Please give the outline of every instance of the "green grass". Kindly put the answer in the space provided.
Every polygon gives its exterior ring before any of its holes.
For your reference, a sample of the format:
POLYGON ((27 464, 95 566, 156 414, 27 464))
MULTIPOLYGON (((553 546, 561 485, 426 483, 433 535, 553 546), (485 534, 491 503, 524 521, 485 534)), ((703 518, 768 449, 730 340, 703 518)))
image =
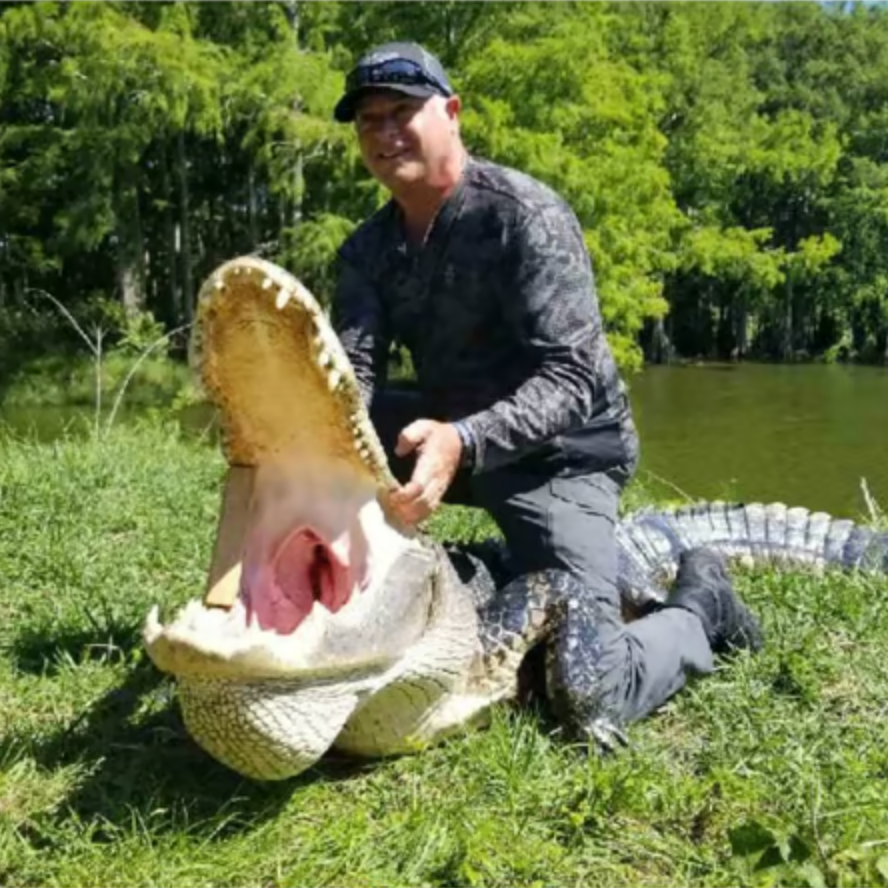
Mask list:
MULTIPOLYGON (((533 710, 499 709, 492 727, 413 757, 365 764, 334 757, 283 785, 258 785, 241 779, 204 755, 182 731, 170 682, 155 671, 140 647, 139 629, 151 603, 170 607, 202 592, 216 520, 222 461, 217 451, 157 427, 117 430, 103 441, 0 442, 0 884, 7 886, 612 885, 888 885, 888 613, 883 579, 762 572, 739 575, 737 587, 762 617, 769 641, 759 658, 743 656, 683 692, 659 714, 630 729, 632 748, 608 760, 585 756, 560 741, 556 729, 533 710)), ((440 516, 435 532, 468 536, 491 531, 476 513, 452 509, 440 516)))

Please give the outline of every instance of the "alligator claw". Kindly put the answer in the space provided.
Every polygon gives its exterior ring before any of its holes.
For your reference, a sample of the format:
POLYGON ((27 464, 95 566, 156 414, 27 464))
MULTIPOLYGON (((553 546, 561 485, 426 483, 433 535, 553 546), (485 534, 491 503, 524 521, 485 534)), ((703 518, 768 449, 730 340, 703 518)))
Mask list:
POLYGON ((629 738, 623 729, 611 718, 604 716, 599 716, 587 726, 586 731, 590 739, 599 751, 605 753, 614 753, 629 746, 629 738))

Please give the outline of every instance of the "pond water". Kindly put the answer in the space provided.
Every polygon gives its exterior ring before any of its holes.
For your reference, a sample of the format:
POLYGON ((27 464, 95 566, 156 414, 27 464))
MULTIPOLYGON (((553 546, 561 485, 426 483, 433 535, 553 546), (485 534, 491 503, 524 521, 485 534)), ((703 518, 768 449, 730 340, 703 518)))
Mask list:
POLYGON ((781 501, 856 519, 867 512, 861 488, 861 478, 884 510, 888 505, 888 372, 883 368, 810 365, 767 365, 763 364, 652 367, 630 380, 630 396, 642 441, 641 476, 647 480, 661 479, 693 497, 766 502, 781 501))
MULTIPOLYGON (((862 478, 884 510, 888 503, 888 370, 879 368, 811 365, 791 366, 747 364, 649 368, 630 379, 630 395, 642 442, 641 478, 657 492, 696 498, 778 502, 828 511, 838 516, 858 518, 867 510, 860 483, 862 478)), ((0 408, 0 425, 48 441, 62 434, 85 434, 92 414, 85 408, 0 408)), ((208 411, 194 408, 181 419, 186 429, 207 433, 208 411)), ((117 420, 126 421, 126 411, 117 420)))

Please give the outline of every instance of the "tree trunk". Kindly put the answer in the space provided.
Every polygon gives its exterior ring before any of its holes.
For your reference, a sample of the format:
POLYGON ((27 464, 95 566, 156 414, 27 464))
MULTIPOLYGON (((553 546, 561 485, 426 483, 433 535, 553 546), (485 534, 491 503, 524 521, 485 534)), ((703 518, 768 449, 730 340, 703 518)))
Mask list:
POLYGON ((257 249, 260 243, 260 235, 258 221, 258 207, 256 189, 254 168, 251 160, 248 164, 247 181, 247 188, 248 226, 250 245, 250 250, 252 251, 257 249))
POLYGON ((743 360, 746 356, 748 349, 748 315, 747 298, 745 293, 741 291, 738 295, 736 303, 736 313, 734 318, 735 326, 735 331, 734 335, 737 360, 743 360))
POLYGON ((697 334, 699 343, 698 356, 704 359, 708 359, 712 357, 714 339, 713 332, 713 322, 712 318, 714 299, 714 280, 709 277, 705 289, 705 299, 700 301, 697 317, 697 334))
POLYGON ((666 330, 666 326, 663 318, 659 317, 654 320, 652 329, 651 344, 652 359, 654 363, 661 364, 670 364, 674 355, 674 350, 669 336, 666 330))
POLYGON ((293 188, 294 194, 291 206, 291 216, 290 223, 294 232, 298 229, 303 217, 304 177, 304 162, 303 155, 300 151, 296 158, 293 169, 293 188))
POLYGON ((194 301, 191 244, 190 207, 187 167, 187 155, 186 151, 184 133, 180 130, 177 135, 177 169, 179 181, 180 225, 180 239, 182 282, 182 302, 184 318, 187 323, 192 323, 194 316, 194 301))
MULTIPOLYGON (((290 228, 295 232, 302 220, 303 214, 304 174, 304 165, 303 154, 299 150, 292 171, 292 198, 289 202, 289 214, 284 210, 284 216, 288 215, 290 228)), ((299 0, 286 0, 285 8, 292 34, 294 48, 301 54, 304 50, 301 44, 299 31, 300 21, 299 0)), ((302 104, 298 94, 294 99, 292 108, 295 113, 300 113, 302 109, 302 104)), ((287 198, 282 198, 283 202, 287 198)))
POLYGON ((790 359, 792 351, 793 335, 793 300, 794 296, 793 277, 791 272, 787 275, 786 284, 786 290, 784 302, 784 314, 781 333, 781 360, 786 361, 790 359))
MULTIPOLYGON (((212 188, 207 193, 205 198, 206 212, 202 228, 198 249, 198 254, 207 268, 215 268, 223 258, 232 256, 225 241, 226 233, 225 221, 227 210, 227 203, 221 193, 221 188, 212 188)), ((204 142, 199 146, 201 165, 211 166, 224 177, 224 156, 216 144, 204 142)))
POLYGON ((6 295, 7 291, 5 273, 9 266, 8 259, 8 240, 5 236, 0 239, 0 267, 0 310, 6 305, 6 295))
POLYGON ((299 30, 300 22, 300 13, 298 0, 284 0, 283 7, 284 13, 287 18, 292 35, 295 49, 300 50, 299 30))
POLYGON ((454 19, 453 21, 454 11, 452 5, 446 3, 444 7, 444 32, 445 54, 448 64, 452 64, 454 59, 456 41, 455 34, 454 19))
POLYGON ((172 328, 182 323, 184 315, 179 285, 178 262, 179 243, 178 238, 178 229, 174 217, 174 209, 175 199, 170 175, 168 154, 169 140, 165 140, 160 150, 161 185, 164 203, 162 228, 164 244, 163 254, 166 260, 164 270, 165 274, 160 278, 167 321, 172 328))
POLYGON ((133 167, 128 167, 117 176, 115 201, 116 265, 117 282, 121 301, 127 314, 134 314, 145 309, 145 281, 143 236, 136 181, 137 173, 133 167))
POLYGON ((717 311, 715 346, 715 354, 717 359, 726 359, 731 355, 734 349, 732 320, 734 309, 732 297, 726 297, 723 292, 718 300, 717 311))

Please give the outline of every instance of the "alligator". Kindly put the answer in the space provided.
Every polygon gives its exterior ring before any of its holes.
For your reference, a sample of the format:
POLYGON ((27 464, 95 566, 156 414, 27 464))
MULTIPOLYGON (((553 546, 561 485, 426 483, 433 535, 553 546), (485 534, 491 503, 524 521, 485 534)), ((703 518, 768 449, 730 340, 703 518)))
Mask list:
MULTIPOLYGON (((554 570, 521 577, 511 571, 504 543, 494 539, 471 545, 438 542, 418 528, 401 525, 387 498, 397 487, 346 355, 321 306, 302 283, 279 266, 252 256, 225 262, 206 279, 199 294, 194 345, 199 379, 220 417, 221 446, 228 465, 207 588, 164 624, 155 605, 144 622, 143 643, 157 668, 174 676, 185 728, 197 744, 224 765, 253 780, 283 780, 306 770, 332 749, 365 759, 417 752, 454 734, 488 724, 493 706, 518 698, 520 668, 533 649, 545 650, 545 690, 564 734, 592 746, 612 748, 626 742, 625 729, 609 714, 589 662, 597 638, 576 577, 554 570)), ((647 508, 622 517, 617 528, 620 591, 628 617, 662 603, 688 552, 708 550, 722 558, 888 571, 888 533, 797 506, 706 502, 667 510, 647 508)))

